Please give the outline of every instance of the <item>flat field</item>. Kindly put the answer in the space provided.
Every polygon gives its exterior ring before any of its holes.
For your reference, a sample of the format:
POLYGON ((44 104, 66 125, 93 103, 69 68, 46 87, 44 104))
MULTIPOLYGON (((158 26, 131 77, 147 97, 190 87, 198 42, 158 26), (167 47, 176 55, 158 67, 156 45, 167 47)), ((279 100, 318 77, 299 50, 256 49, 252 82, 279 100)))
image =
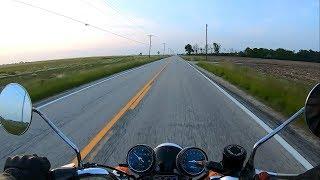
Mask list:
POLYGON ((4 65, 0 65, 0 88, 11 82, 16 82, 21 84, 26 87, 33 101, 36 101, 53 95, 63 91, 97 79, 105 77, 113 74, 122 71, 138 66, 163 58, 163 56, 151 56, 150 60, 148 56, 107 56, 103 57, 90 57, 42 61, 23 63, 4 65))
MULTIPOLYGON (((280 60, 272 59, 264 59, 256 58, 240 57, 218 56, 209 56, 208 59, 210 61, 225 62, 229 62, 236 65, 244 67, 248 67, 253 69, 261 73, 273 76, 278 78, 282 78, 295 81, 300 82, 309 86, 313 85, 320 82, 320 63, 316 63, 299 61, 280 60)), ((205 60, 205 56, 183 56, 190 60, 195 60, 199 61, 205 60)))

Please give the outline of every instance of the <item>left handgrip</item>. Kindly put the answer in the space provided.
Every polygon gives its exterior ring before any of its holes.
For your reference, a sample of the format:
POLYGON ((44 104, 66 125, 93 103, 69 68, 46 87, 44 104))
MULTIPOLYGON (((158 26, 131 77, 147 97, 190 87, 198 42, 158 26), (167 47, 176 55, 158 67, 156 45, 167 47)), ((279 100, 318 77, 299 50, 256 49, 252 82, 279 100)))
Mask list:
POLYGON ((78 180, 79 178, 77 173, 77 169, 74 167, 59 167, 61 168, 52 169, 49 173, 49 179, 52 180, 78 180))

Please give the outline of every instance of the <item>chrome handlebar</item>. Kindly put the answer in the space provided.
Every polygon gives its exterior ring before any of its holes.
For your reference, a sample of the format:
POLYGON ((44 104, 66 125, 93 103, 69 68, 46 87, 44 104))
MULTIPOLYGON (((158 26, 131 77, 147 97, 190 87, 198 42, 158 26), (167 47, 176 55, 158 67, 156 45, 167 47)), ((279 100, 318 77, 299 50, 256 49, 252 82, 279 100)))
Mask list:
MULTIPOLYGON (((262 172, 266 172, 270 177, 275 177, 281 179, 288 179, 299 175, 297 174, 286 174, 273 172, 265 171, 257 169, 255 169, 255 174, 257 175, 262 172)), ((239 178, 240 177, 226 176, 212 176, 208 178, 211 180, 238 180, 239 178)))
POLYGON ((95 176, 101 176, 105 175, 106 176, 111 174, 105 169, 96 167, 91 167, 93 168, 89 168, 79 169, 77 171, 77 175, 80 177, 95 176))
POLYGON ((262 172, 266 172, 270 177, 276 177, 282 179, 280 178, 286 179, 294 177, 300 175, 298 174, 290 174, 280 173, 265 171, 257 169, 255 169, 255 174, 258 174, 262 172))

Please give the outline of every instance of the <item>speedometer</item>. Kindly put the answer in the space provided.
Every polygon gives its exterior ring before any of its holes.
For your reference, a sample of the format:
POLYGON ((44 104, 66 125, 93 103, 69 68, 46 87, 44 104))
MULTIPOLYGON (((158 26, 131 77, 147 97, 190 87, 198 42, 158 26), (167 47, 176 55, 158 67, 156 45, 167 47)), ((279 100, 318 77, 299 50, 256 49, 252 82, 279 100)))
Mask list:
POLYGON ((150 172, 154 167, 155 163, 155 154, 154 150, 150 147, 146 145, 136 145, 130 149, 127 155, 127 163, 130 169, 131 170, 136 173, 141 174, 150 172))
POLYGON ((179 153, 177 156, 176 162, 179 172, 187 176, 191 176, 191 177, 200 175, 205 169, 203 163, 203 162, 208 160, 206 153, 202 150, 198 148, 194 147, 188 147, 190 148, 185 148, 181 151, 179 153))

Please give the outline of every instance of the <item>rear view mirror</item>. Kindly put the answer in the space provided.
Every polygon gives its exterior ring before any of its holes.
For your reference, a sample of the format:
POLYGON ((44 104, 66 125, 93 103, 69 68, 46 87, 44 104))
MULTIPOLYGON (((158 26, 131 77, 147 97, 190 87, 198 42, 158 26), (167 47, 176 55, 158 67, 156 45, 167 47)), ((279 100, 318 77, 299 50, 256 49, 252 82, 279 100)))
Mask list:
POLYGON ((318 137, 320 137, 320 83, 319 83, 311 90, 306 100, 305 107, 305 119, 308 126, 312 133, 318 137))
POLYGON ((77 155, 78 165, 80 168, 82 165, 82 161, 80 151, 78 147, 60 130, 52 123, 50 119, 45 116, 39 109, 32 107, 32 103, 29 95, 25 88, 20 85, 16 83, 12 83, 5 86, 5 87, 0 94, 0 123, 8 133, 15 135, 21 135, 25 133, 28 129, 30 125, 32 118, 32 113, 34 112, 38 114, 57 134, 61 138, 75 151, 77 155))
POLYGON ((25 133, 29 127, 32 117, 32 103, 29 95, 27 91, 20 85, 16 83, 12 83, 5 86, 5 87, 0 94, 0 123, 8 133, 15 135, 21 135, 25 133))

